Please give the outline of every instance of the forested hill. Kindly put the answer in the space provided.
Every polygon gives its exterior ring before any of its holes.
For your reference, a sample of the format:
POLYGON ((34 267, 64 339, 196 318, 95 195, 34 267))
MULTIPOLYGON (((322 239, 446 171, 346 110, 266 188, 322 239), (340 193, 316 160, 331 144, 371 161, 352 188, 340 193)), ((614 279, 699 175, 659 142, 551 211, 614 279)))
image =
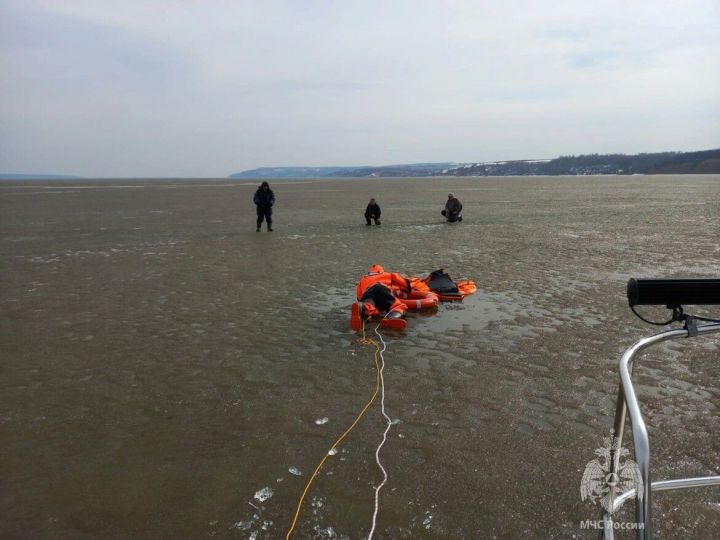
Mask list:
POLYGON ((679 154, 668 160, 656 165, 651 172, 655 174, 716 174, 720 173, 720 150, 709 150, 705 151, 679 154))
POLYGON ((633 155, 617 154, 595 154, 575 156, 563 156, 549 160, 530 160, 466 164, 458 165, 440 173, 444 175, 457 176, 503 176, 526 175, 573 175, 634 174, 720 174, 720 149, 695 152, 678 152, 646 153, 633 155))
POLYGON ((408 177, 431 176, 512 176, 537 175, 670 174, 720 174, 720 149, 693 152, 677 152, 645 153, 632 155, 620 154, 599 154, 562 156, 554 159, 545 159, 466 163, 426 163, 371 167, 282 167, 253 169, 231 175, 231 178, 319 178, 342 177, 408 177))

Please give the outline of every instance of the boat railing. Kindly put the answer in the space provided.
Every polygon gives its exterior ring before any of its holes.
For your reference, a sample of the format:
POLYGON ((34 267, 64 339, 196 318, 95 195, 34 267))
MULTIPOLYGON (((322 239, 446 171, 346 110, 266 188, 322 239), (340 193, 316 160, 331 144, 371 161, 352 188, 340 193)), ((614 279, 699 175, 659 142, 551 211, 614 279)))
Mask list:
POLYGON ((643 491, 639 497, 635 488, 616 495, 616 483, 609 484, 609 509, 603 513, 603 528, 601 532, 601 538, 608 540, 614 539, 613 515, 625 502, 634 497, 636 502, 635 522, 632 527, 636 529, 638 539, 647 540, 652 539, 652 493, 660 491, 703 487, 708 486, 720 486, 720 476, 711 476, 651 482, 651 454, 647 426, 642 415, 632 377, 635 356, 640 352, 654 345, 668 340, 712 334, 720 332, 720 323, 698 325, 692 316, 684 316, 685 327, 666 331, 640 340, 625 351, 619 362, 620 381, 613 432, 613 448, 609 465, 610 473, 606 478, 618 478, 623 435, 628 412, 633 436, 635 462, 637 463, 642 484, 636 483, 643 491))

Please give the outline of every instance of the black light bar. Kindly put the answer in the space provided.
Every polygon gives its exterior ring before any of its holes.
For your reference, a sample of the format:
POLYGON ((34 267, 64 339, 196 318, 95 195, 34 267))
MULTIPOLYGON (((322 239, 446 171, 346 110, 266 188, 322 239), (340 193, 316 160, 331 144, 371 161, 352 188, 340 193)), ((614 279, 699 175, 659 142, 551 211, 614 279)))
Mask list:
POLYGON ((630 307, 637 305, 664 305, 671 308, 687 305, 713 305, 720 304, 720 278, 684 279, 637 279, 633 278, 628 281, 627 288, 627 295, 630 307))

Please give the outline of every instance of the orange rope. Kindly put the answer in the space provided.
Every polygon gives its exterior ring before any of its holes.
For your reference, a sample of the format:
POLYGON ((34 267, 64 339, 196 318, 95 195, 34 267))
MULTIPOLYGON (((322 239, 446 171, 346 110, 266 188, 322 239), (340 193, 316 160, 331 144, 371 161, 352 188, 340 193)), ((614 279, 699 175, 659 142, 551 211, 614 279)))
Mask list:
POLYGON ((371 398, 363 408, 352 423, 346 430, 332 445, 330 449, 319 463, 310 477, 306 485, 298 502, 296 511, 291 525, 286 535, 286 540, 290 539, 291 535, 295 528, 300 514, 303 502, 309 490, 312 483, 330 454, 330 451, 338 446, 348 435, 356 425, 377 397, 380 387, 380 366, 378 356, 381 349, 376 341, 371 338, 367 338, 365 334, 365 326, 363 320, 363 337, 358 340, 359 343, 367 345, 372 344, 376 347, 374 358, 376 369, 376 388, 371 398))

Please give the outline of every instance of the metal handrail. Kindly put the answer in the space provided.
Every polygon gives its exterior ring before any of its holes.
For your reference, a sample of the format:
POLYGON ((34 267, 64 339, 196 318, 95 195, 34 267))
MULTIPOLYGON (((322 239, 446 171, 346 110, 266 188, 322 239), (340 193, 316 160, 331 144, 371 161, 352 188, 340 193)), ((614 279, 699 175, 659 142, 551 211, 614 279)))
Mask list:
MULTIPOLYGON (((720 485, 720 476, 716 476, 651 482, 650 467, 650 448, 647 428, 642 416, 632 380, 633 361, 636 354, 651 346, 664 341, 681 337, 692 337, 703 334, 710 334, 720 332, 720 324, 714 323, 695 327, 671 330, 640 340, 625 351, 619 362, 620 382, 614 427, 614 439, 617 443, 618 451, 614 451, 610 463, 610 473, 615 475, 618 471, 626 415, 629 411, 635 452, 635 457, 643 483, 643 499, 636 499, 636 508, 637 538, 641 540, 650 540, 652 536, 651 525, 651 494, 653 490, 658 491, 714 485, 720 485)), ((613 540, 614 536, 611 514, 619 508, 628 499, 635 496, 635 489, 614 498, 615 487, 611 485, 609 497, 612 502, 612 512, 605 512, 603 516, 604 526, 602 538, 613 540)))
MULTIPOLYGON (((714 476, 700 477, 685 479, 680 479, 652 482, 652 491, 662 491, 700 487, 720 485, 720 474, 714 476)), ((627 500, 634 497, 636 493, 636 489, 631 489, 617 497, 614 501, 613 512, 620 508, 627 500)))

